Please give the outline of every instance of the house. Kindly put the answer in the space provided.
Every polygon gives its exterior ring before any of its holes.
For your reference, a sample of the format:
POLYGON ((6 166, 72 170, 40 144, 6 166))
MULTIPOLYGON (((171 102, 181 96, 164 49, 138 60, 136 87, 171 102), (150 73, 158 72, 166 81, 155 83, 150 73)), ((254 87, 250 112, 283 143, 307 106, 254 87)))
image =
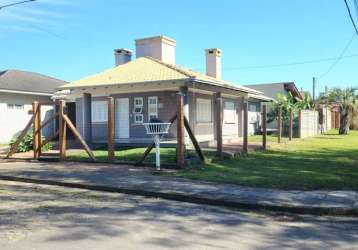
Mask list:
MULTIPOLYGON (((36 101, 49 103, 54 92, 58 87, 64 85, 66 82, 47 76, 35 73, 17 70, 6 70, 0 72, 0 143, 7 143, 26 126, 31 117, 32 107, 32 103, 36 101)), ((47 116, 49 116, 53 106, 44 106, 41 114, 43 120, 47 116)), ((44 132, 45 135, 51 132, 51 127, 47 127, 44 132)))
MULTIPOLYGON (((302 92, 299 91, 294 82, 282 82, 280 83, 272 83, 254 84, 246 85, 244 86, 249 87, 258 91, 261 91, 264 95, 273 99, 274 100, 276 100, 278 95, 280 94, 287 97, 289 92, 297 100, 302 100, 303 98, 302 92)), ((277 128, 277 121, 273 121, 267 124, 268 131, 269 130, 276 130, 277 128)), ((256 106, 256 103, 252 104, 250 102, 249 107, 249 114, 253 112, 254 115, 256 111, 259 107, 256 106)), ((254 120, 252 117, 251 122, 257 126, 256 129, 258 129, 260 125, 259 120, 254 120)), ((268 113, 271 109, 269 104, 268 109, 268 113)), ((252 129, 253 125, 250 125, 251 129, 252 129)))
MULTIPOLYGON (((183 67, 176 65, 176 41, 166 36, 157 36, 135 40, 136 59, 132 60, 132 51, 128 49, 115 49, 115 67, 93 75, 69 83, 61 87, 58 95, 67 90, 66 101, 75 103, 76 113, 76 127, 88 142, 105 142, 107 138, 107 123, 108 119, 107 100, 109 96, 114 97, 116 102, 115 124, 116 138, 117 142, 126 143, 147 143, 152 139, 146 133, 143 123, 148 122, 154 117, 166 122, 177 112, 177 94, 184 95, 184 112, 197 139, 202 142, 214 141, 216 136, 215 129, 219 112, 215 109, 217 103, 222 101, 221 113, 223 118, 222 122, 224 139, 237 138, 243 136, 243 106, 245 102, 255 103, 259 106, 261 102, 271 100, 259 91, 223 80, 221 76, 221 68, 222 52, 219 48, 205 49, 206 63, 206 74, 199 73, 183 67)), ((174 123, 166 137, 169 140, 176 137, 176 126, 174 123)))

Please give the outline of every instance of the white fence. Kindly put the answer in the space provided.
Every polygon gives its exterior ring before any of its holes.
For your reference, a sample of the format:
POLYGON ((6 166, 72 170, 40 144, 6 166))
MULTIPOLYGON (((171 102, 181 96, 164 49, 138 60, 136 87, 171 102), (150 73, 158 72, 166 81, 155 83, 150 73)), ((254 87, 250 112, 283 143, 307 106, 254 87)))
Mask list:
POLYGON ((331 116, 331 112, 328 108, 324 107, 326 108, 321 108, 319 111, 315 110, 301 110, 300 112, 299 127, 299 137, 302 138, 318 135, 324 133, 328 131, 332 128, 331 125, 332 125, 331 116))

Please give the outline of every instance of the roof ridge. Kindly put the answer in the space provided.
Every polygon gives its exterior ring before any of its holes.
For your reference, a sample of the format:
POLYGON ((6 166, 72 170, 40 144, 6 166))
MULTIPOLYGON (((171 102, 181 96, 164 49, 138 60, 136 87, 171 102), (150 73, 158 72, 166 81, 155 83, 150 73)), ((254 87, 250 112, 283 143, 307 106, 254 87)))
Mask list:
POLYGON ((196 77, 192 75, 185 71, 181 69, 177 66, 172 64, 166 63, 158 59, 151 57, 147 56, 144 58, 147 58, 160 64, 167 67, 180 73, 185 75, 186 76, 191 78, 195 78, 196 77))

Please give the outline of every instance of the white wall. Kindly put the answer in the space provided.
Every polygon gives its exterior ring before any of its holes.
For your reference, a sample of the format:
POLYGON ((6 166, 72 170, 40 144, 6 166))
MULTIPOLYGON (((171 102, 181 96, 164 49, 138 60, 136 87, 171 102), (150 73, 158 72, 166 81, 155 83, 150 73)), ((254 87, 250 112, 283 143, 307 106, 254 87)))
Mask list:
MULTIPOLYGON (((6 93, 0 93, 0 143, 6 143, 10 141, 14 135, 22 131, 32 116, 28 112, 32 110, 32 102, 36 101, 43 102, 51 102, 49 97, 40 96, 26 95, 6 93), (8 109, 8 104, 18 104, 23 105, 24 109, 8 109)), ((47 119, 52 113, 52 106, 43 106, 41 109, 41 116, 42 120, 47 119)), ((51 123, 42 133, 46 136, 50 135, 53 131, 53 127, 51 123)))

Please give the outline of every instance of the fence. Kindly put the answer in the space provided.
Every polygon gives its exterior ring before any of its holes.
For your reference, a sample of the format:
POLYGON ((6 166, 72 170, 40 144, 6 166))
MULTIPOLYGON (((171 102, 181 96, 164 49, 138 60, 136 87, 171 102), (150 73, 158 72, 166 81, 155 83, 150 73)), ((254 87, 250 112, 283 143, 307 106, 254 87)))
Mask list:
POLYGON ((332 112, 328 107, 324 107, 317 110, 301 110, 299 114, 299 137, 302 138, 318 135, 326 132, 332 129, 332 112))

